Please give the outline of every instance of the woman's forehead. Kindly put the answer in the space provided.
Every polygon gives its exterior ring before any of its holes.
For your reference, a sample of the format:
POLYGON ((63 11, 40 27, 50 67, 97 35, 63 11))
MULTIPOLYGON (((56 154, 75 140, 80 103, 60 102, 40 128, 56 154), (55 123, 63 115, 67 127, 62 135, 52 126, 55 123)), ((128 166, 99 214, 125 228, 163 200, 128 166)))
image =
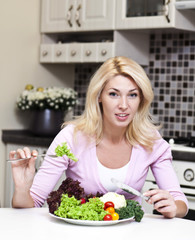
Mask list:
POLYGON ((108 89, 106 88, 114 88, 116 87, 121 88, 125 87, 132 88, 130 87, 138 88, 137 84, 135 83, 134 79, 133 79, 130 77, 120 75, 116 75, 118 76, 113 77, 108 80, 107 81, 104 87, 104 88, 108 89))

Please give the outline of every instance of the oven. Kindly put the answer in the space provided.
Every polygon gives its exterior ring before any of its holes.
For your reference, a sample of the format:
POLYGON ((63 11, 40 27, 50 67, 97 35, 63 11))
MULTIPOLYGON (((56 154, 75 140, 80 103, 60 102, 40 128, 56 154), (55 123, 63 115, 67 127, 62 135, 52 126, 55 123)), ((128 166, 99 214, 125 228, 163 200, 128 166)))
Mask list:
MULTIPOLYGON (((184 145, 183 144, 175 144, 174 141, 170 141, 171 146, 172 150, 173 160, 173 166, 175 170, 182 190, 186 196, 188 200, 189 204, 189 211, 187 215, 185 217, 186 219, 195 220, 195 148, 193 143, 191 146, 184 145)), ((145 184, 142 190, 144 192, 150 189, 158 188, 152 173, 150 169, 145 184)), ((156 213, 158 212, 154 211, 152 205, 149 204, 144 201, 143 202, 143 209, 144 207, 146 213, 156 213)))

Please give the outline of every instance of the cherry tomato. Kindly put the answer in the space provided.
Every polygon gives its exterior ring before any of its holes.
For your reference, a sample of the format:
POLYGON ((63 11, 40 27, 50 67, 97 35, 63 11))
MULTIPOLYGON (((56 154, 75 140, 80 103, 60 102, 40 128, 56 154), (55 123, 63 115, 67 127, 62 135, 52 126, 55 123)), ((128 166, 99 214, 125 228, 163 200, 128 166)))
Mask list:
POLYGON ((85 198, 81 198, 81 204, 87 203, 86 202, 85 198))
POLYGON ((112 207, 107 207, 109 208, 104 209, 111 214, 115 212, 115 209, 112 207))
POLYGON ((111 214, 112 218, 112 220, 118 220, 119 218, 119 214, 115 212, 111 214))
POLYGON ((113 207, 114 209, 114 203, 110 201, 106 201, 108 202, 105 202, 104 206, 104 210, 109 207, 113 207))
POLYGON ((108 221, 112 220, 112 216, 110 214, 106 214, 104 217, 104 221, 108 221))

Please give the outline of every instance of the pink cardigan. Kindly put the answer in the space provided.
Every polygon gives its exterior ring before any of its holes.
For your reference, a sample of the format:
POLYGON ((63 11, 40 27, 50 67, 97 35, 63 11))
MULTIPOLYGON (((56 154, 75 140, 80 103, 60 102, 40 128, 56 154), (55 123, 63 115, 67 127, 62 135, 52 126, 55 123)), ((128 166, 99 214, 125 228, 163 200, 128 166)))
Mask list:
MULTIPOLYGON (((97 170, 96 149, 96 145, 94 141, 89 143, 84 135, 80 131, 77 135, 76 142, 73 141, 73 135, 74 125, 69 125, 60 131, 51 144, 48 150, 47 154, 54 154, 56 146, 66 141, 70 149, 79 160, 77 163, 69 159, 65 156, 56 158, 51 158, 46 156, 44 161, 38 172, 35 176, 34 181, 30 190, 30 193, 34 201, 36 207, 39 207, 43 205, 49 194, 52 191, 62 174, 66 171, 66 176, 81 182, 81 186, 85 189, 85 194, 93 193, 94 195, 98 191, 103 194, 107 192, 100 181, 97 170)), ((149 168, 150 166, 159 188, 169 191, 171 193, 175 200, 183 200, 188 205, 187 199, 181 190, 179 185, 178 180, 171 163, 172 159, 171 150, 169 144, 161 138, 162 139, 157 140, 154 146, 152 153, 149 153, 140 146, 133 147, 125 183, 141 191, 148 173, 149 168)), ((116 193, 123 194, 126 198, 130 198, 140 202, 139 198, 124 192, 118 188, 116 193)))

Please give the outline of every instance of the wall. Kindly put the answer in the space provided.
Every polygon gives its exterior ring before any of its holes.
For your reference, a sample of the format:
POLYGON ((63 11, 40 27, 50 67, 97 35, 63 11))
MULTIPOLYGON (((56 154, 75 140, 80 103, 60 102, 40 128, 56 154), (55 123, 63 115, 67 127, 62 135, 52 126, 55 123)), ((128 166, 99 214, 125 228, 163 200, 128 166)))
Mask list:
POLYGON ((164 124, 163 135, 167 137, 195 137, 195 33, 183 32, 173 33, 150 35, 150 60, 149 71, 148 73, 153 86, 155 97, 153 105, 152 113, 164 124))
MULTIPOLYGON (((39 30, 40 24, 40 0, 19 0, 15 1, 11 0, 0 0, 0 78, 0 111, 1 115, 0 120, 0 135, 3 129, 22 129, 28 127, 28 118, 26 117, 15 109, 15 103, 16 99, 26 84, 31 83, 36 86, 73 86, 74 72, 74 65, 39 65, 39 54, 40 34, 39 30)), ((3 207, 4 171, 5 173, 5 147, 1 140, 0 145, 0 202, 3 207)))

